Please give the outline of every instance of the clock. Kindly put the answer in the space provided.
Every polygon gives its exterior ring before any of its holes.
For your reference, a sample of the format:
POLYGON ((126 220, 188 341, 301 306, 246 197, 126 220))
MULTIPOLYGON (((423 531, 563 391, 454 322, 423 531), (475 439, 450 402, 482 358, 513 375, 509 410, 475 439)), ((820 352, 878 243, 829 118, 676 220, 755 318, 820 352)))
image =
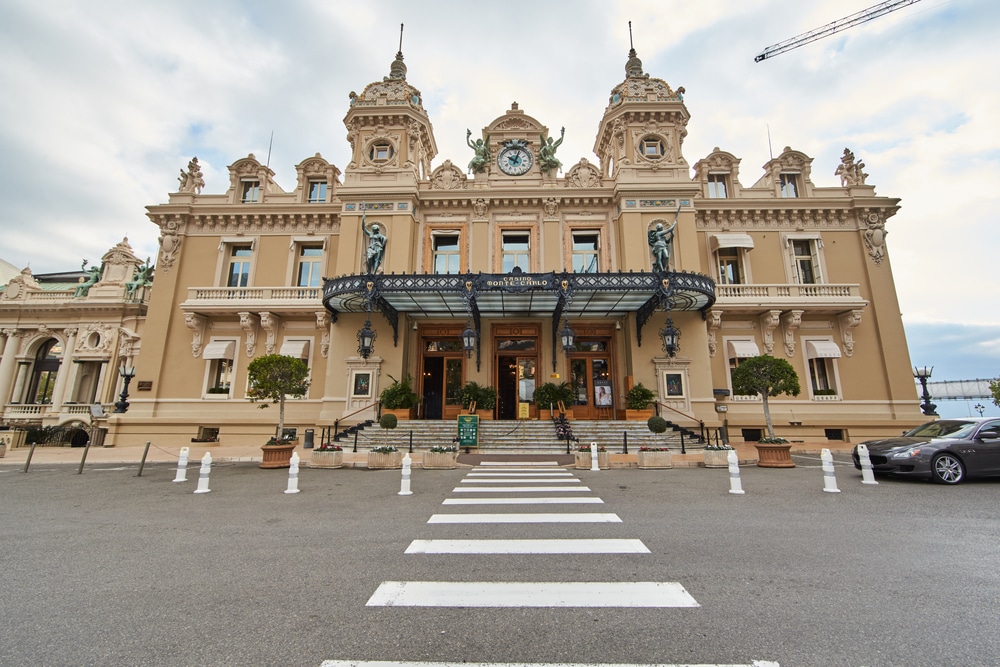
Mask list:
POLYGON ((498 155, 497 160, 497 164, 501 172, 507 175, 514 176, 522 175, 528 172, 532 167, 534 158, 527 149, 527 142, 519 140, 513 140, 508 142, 498 155))

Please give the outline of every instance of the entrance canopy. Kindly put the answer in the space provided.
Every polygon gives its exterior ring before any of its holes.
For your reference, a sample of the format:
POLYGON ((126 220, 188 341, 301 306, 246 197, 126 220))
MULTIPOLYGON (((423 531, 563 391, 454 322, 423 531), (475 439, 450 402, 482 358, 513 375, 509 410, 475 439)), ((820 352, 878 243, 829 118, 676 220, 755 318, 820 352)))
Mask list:
POLYGON ((340 312, 380 312, 393 327, 395 344, 398 336, 398 314, 404 312, 415 318, 439 318, 472 319, 478 338, 481 317, 502 318, 551 317, 555 325, 563 317, 607 318, 637 312, 637 338, 640 345, 642 327, 655 310, 705 311, 715 303, 715 283, 707 276, 685 272, 641 273, 526 273, 517 268, 506 274, 449 274, 355 275, 325 280, 323 303, 335 322, 340 312))

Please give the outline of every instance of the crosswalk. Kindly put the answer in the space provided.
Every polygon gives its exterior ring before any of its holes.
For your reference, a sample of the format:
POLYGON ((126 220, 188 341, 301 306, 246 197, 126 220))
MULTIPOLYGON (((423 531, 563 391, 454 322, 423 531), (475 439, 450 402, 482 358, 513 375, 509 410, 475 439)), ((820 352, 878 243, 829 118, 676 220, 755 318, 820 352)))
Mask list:
MULTIPOLYGON (((692 608, 700 605, 678 582, 523 582, 383 581, 367 602, 367 606, 454 607, 578 607, 619 607, 692 608)), ((523 464, 479 466, 470 471, 442 504, 446 508, 461 505, 490 505, 490 513, 448 511, 432 514, 427 523, 431 525, 495 525, 578 524, 583 530, 588 525, 623 524, 621 518, 612 512, 568 511, 551 511, 551 505, 605 504, 576 475, 554 463, 529 466, 523 464), (461 494, 481 494, 489 497, 469 497, 461 494), (503 506, 515 507, 513 511, 502 512, 503 506)), ((503 539, 483 538, 474 539, 414 539, 406 549, 405 554, 526 555, 557 556, 572 554, 649 554, 651 550, 639 539, 627 537, 611 538, 603 537, 503 539)))

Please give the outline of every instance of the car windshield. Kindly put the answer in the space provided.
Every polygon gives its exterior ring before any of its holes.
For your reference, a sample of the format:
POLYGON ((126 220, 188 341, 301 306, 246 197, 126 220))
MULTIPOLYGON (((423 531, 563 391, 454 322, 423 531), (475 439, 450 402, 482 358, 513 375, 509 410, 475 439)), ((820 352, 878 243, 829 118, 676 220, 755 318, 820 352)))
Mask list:
POLYGON ((969 436, 978 423, 961 420, 941 420, 924 424, 904 434, 905 436, 914 437, 922 437, 937 438, 941 437, 960 438, 965 438, 969 436))

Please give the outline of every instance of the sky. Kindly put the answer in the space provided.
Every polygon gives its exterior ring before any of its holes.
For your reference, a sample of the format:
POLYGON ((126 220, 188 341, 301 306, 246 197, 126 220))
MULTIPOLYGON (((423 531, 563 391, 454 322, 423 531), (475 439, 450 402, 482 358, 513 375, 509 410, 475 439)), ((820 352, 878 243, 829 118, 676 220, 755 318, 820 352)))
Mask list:
MULTIPOLYGON (((156 257, 158 230, 145 216, 145 206, 166 202, 180 171, 194 155, 202 164, 207 193, 223 193, 228 186, 228 165, 250 153, 270 163, 280 187, 293 189, 296 164, 318 152, 342 169, 350 160, 344 124, 350 93, 386 76, 399 45, 400 22, 408 82, 420 90, 439 145, 433 168, 447 159, 467 165, 466 130, 479 131, 514 103, 554 131, 567 128, 558 157, 567 165, 593 154, 596 131, 612 88, 623 80, 629 45, 628 21, 645 72, 685 91, 691 118, 682 152, 691 165, 718 147, 741 158, 741 184, 751 186, 770 157, 788 146, 814 157, 812 179, 817 187, 840 185, 834 171, 846 146, 864 161, 878 195, 901 198, 901 210, 887 222, 887 244, 913 364, 934 366, 932 381, 1000 376, 1000 289, 992 259, 1000 245, 1000 88, 992 84, 1000 67, 1000 4, 990 0, 926 0, 757 64, 753 58, 766 47, 875 5, 874 0, 708 0, 587 0, 503 3, 309 0, 174 0, 170 3, 135 0, 0 0, 0 258, 40 273, 78 269, 84 258, 93 263, 125 236, 140 258, 156 257)), ((947 401, 938 410, 952 417, 971 413, 967 403, 947 401)))

